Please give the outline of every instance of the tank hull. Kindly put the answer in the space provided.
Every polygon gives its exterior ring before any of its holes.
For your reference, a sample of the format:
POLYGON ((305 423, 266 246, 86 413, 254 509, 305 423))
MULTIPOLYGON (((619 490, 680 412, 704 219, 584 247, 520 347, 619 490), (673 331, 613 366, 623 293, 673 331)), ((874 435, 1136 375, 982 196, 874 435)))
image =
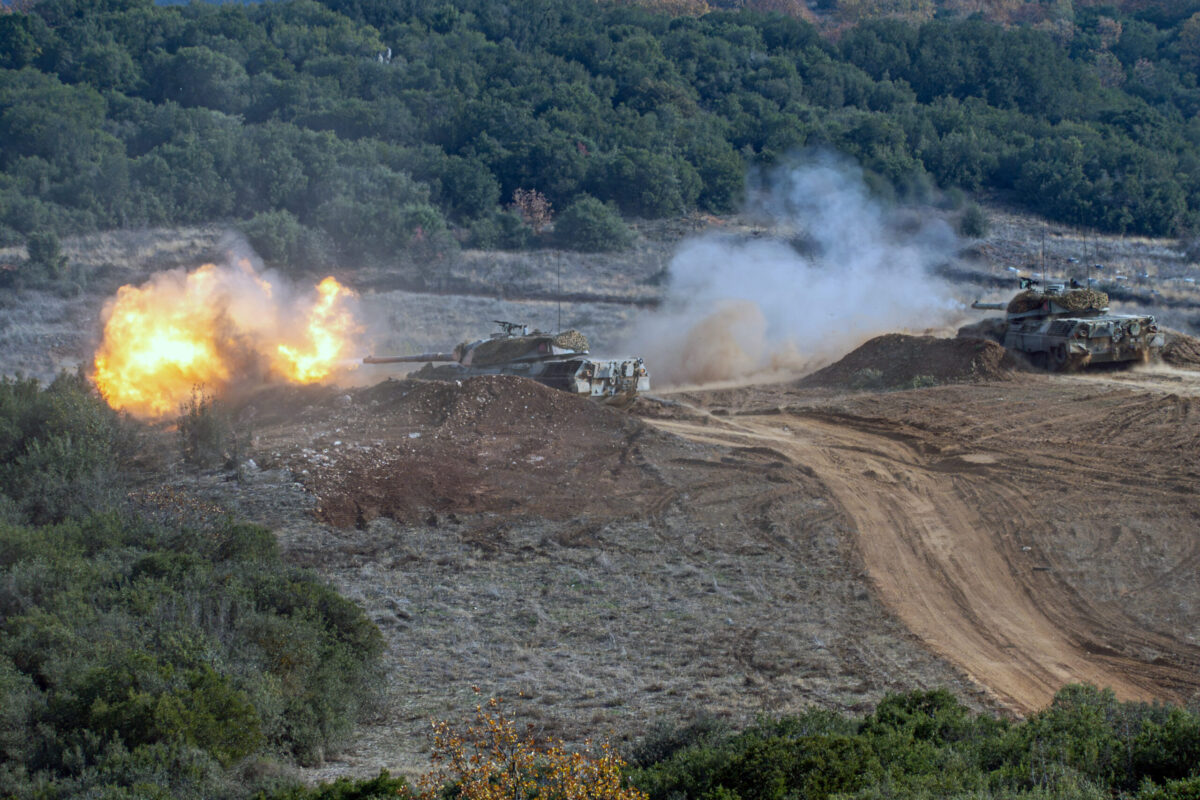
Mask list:
POLYGON ((496 366, 467 366, 457 363, 437 364, 428 363, 410 377, 431 380, 460 380, 481 375, 510 375, 527 378, 552 388, 580 395, 603 399, 631 396, 650 389, 649 377, 640 358, 613 359, 568 358, 568 359, 510 363, 496 366))
POLYGON ((1068 371, 1092 364, 1145 362, 1160 355, 1165 342, 1152 315, 1109 313, 1107 294, 1074 284, 1070 290, 1058 283, 1043 290, 1034 287, 1034 282, 1022 278, 1022 290, 1006 304, 975 302, 972 308, 993 310, 1006 309, 1005 318, 990 318, 960 328, 959 335, 992 338, 1012 352, 1022 353, 1036 366, 1055 371, 1068 371))
POLYGON ((1060 371, 1067 371, 1091 364, 1147 361, 1162 350, 1164 339, 1157 331, 1153 317, 1146 315, 1101 314, 1093 316, 1034 318, 1011 320, 1002 342, 1006 348, 1027 354, 1041 366, 1060 371))
POLYGON ((581 395, 606 399, 627 399, 650 389, 649 376, 642 358, 594 359, 587 356, 589 347, 586 337, 574 329, 553 334, 537 331, 529 332, 526 325, 496 320, 502 330, 484 339, 458 344, 452 353, 434 353, 411 356, 366 357, 363 363, 374 364, 429 362, 411 376, 420 379, 454 380, 487 375, 509 375, 528 378, 553 388, 581 395))
POLYGON ((958 335, 994 339, 1011 351, 1024 354, 1035 366, 1055 371, 1072 371, 1089 365, 1144 362, 1157 358, 1164 345, 1164 337, 1157 329, 1154 317, 1147 315, 1099 314, 1087 316, 1028 317, 1013 319, 991 318, 963 327, 958 335))

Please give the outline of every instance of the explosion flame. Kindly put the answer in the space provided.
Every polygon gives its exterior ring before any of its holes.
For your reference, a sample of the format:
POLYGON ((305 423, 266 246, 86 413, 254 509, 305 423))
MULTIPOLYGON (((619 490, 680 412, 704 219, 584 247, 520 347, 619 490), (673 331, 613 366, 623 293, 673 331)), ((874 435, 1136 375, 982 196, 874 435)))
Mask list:
POLYGON ((292 383, 311 383, 327 379, 344 359, 360 329, 354 314, 354 293, 329 276, 318 285, 315 295, 297 295, 277 276, 263 277, 245 258, 232 267, 208 264, 186 274, 180 269, 158 275, 142 286, 123 286, 104 310, 104 338, 94 357, 94 382, 110 406, 144 417, 161 417, 177 413, 197 384, 221 393, 237 385, 281 379, 292 383))

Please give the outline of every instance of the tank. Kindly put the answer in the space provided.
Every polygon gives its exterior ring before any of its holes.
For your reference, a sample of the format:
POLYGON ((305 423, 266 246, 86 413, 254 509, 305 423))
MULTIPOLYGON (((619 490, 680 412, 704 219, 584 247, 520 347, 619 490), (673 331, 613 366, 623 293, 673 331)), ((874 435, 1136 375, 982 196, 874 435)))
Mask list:
POLYGON ((991 318, 960 328, 958 335, 993 338, 1009 350, 1025 354, 1036 367, 1053 371, 1071 371, 1093 364, 1125 362, 1143 362, 1159 356, 1165 340, 1152 315, 1114 314, 1109 312, 1109 299, 1106 293, 1075 285, 1049 284, 1042 290, 1034 280, 1022 279, 1021 289, 1008 304, 973 302, 973 309, 1006 310, 1005 318, 991 318))
POLYGON ((362 361, 367 364, 424 363, 424 367, 411 375, 415 378, 441 380, 461 379, 481 375, 514 375, 528 378, 553 388, 591 397, 610 400, 629 398, 650 389, 649 375, 641 358, 589 359, 589 342, 579 331, 569 330, 554 334, 528 330, 526 325, 496 320, 500 330, 485 339, 461 343, 448 353, 429 353, 406 356, 365 357, 362 361))

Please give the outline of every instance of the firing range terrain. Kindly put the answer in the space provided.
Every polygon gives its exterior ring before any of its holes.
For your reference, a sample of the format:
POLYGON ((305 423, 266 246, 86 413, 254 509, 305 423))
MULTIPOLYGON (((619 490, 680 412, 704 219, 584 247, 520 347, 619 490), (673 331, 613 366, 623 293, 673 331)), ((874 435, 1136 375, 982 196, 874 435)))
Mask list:
MULTIPOLYGON (((893 334, 845 349, 827 370, 772 383, 658 392, 621 411, 502 376, 441 385, 373 377, 357 388, 271 387, 239 399, 234 417, 249 442, 240 482, 225 472, 192 473, 172 465, 173 432, 159 428, 156 443, 169 474, 149 476, 139 501, 162 510, 220 508, 272 525, 290 559, 317 568, 366 609, 388 639, 388 686, 374 718, 314 776, 416 769, 424 763, 429 717, 464 718, 477 699, 471 687, 510 698, 518 717, 571 741, 594 735, 635 736, 657 721, 714 712, 738 720, 810 706, 859 709, 893 690, 946 685, 974 706, 1021 713, 1040 706, 1065 682, 1083 680, 1115 688, 1122 697, 1190 702, 1200 697, 1200 586, 1196 584, 1200 413, 1194 341, 1184 338, 1169 366, 1061 377, 1029 373, 993 345, 893 334), (864 370, 878 371, 878 387, 862 389, 864 370), (897 390, 925 375, 938 385, 897 390)), ((464 336, 473 320, 556 314, 555 303, 469 294, 424 296, 382 288, 363 302, 406 328, 416 349, 437 349, 464 336)), ((4 372, 39 372, 37 345, 54 347, 61 364, 85 360, 101 296, 30 298, 9 306, 4 372), (19 320, 40 308, 45 328, 26 329, 19 320)), ((665 251, 646 246, 635 265, 613 265, 601 300, 564 305, 564 326, 581 327, 602 344, 612 343, 664 267, 665 251)), ((157 265, 194 262, 164 239, 111 255, 116 276, 145 274, 157 265)), ((501 261, 530 286, 552 286, 558 268, 501 261)), ((985 261, 960 266, 982 281, 961 291, 969 298, 1001 266, 985 261)), ((219 233, 201 230, 190 247, 198 254, 219 247, 219 233)))

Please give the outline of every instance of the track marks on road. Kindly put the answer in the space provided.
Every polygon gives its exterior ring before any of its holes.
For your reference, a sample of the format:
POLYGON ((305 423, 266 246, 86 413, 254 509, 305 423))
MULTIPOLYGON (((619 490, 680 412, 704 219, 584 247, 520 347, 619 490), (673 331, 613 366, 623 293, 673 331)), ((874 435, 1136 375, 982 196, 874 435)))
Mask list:
MULTIPOLYGON (((988 690, 1003 704, 1021 713, 1044 706, 1065 683, 1085 682, 1112 687, 1121 698, 1185 700, 1196 687, 1196 649, 1142 628, 1115 608, 1088 603, 1058 576, 1055 556, 1028 544, 1028 526, 1037 526, 1045 513, 1030 498, 1025 486, 1043 484, 1057 474, 1095 482, 1099 491, 1119 491, 1124 484, 1100 463, 1053 452, 1020 462, 1008 454, 964 451, 943 455, 947 444, 928 432, 886 420, 797 408, 785 411, 697 421, 654 421, 662 429, 702 442, 737 448, 767 448, 814 472, 852 522, 856 547, 881 600, 914 634, 988 690), (1154 665, 1137 658, 1144 653, 1167 654, 1154 665)), ((1146 398, 1110 397, 1097 435, 1120 439, 1129 420, 1146 411, 1146 398)), ((993 437, 977 437, 983 445, 1020 427, 1037 438, 1054 434, 1044 417, 1033 410, 1016 416, 993 437)), ((1057 420, 1069 428, 1097 424, 1096 408, 1077 408, 1057 420)))

